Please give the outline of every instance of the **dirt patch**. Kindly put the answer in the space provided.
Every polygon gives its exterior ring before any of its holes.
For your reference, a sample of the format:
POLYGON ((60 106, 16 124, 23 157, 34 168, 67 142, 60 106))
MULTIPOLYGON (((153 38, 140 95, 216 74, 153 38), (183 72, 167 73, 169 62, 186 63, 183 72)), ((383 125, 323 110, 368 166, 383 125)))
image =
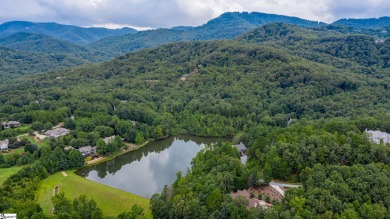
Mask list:
POLYGON ((267 195, 268 196, 270 197, 270 202, 273 202, 271 201, 276 200, 280 202, 282 201, 283 197, 276 189, 270 186, 261 186, 263 187, 253 188, 249 188, 248 191, 249 193, 253 192, 254 193, 254 197, 257 198, 258 196, 258 194, 262 194, 262 200, 265 200, 267 195))
POLYGON ((67 176, 68 176, 66 172, 62 171, 62 173, 61 171, 62 175, 66 177, 67 176))
POLYGON ((95 163, 104 159, 104 157, 100 157, 95 159, 94 159, 87 162, 85 163, 87 164, 91 164, 95 163))

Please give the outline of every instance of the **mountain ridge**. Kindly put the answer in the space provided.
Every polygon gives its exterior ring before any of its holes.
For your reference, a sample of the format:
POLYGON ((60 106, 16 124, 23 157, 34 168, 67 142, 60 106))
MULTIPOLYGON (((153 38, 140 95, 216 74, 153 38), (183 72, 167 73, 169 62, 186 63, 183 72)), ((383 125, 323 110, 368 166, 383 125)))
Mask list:
POLYGON ((6 22, 0 25, 0 37, 4 37, 13 34, 17 32, 26 32, 42 34, 50 36, 80 44, 85 44, 101 39, 105 37, 121 35, 129 33, 136 33, 136 30, 128 27, 119 29, 112 29, 96 27, 88 27, 88 28, 71 25, 60 24, 53 22, 46 22, 38 23, 26 21, 9 21, 11 22, 6 22))

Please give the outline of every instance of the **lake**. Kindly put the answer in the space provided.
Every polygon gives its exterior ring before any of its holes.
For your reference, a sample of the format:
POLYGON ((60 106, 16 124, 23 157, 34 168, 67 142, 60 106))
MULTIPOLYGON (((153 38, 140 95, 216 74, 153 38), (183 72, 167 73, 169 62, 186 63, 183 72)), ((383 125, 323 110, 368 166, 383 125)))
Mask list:
POLYGON ((221 138, 208 138, 189 136, 173 136, 150 143, 142 148, 120 156, 114 159, 91 167, 78 170, 76 173, 88 179, 144 197, 149 198, 156 193, 160 193, 163 189, 164 185, 171 185, 176 179, 176 173, 181 170, 183 177, 190 166, 191 161, 202 148, 207 144, 211 144, 219 142, 229 142, 231 139, 221 138))

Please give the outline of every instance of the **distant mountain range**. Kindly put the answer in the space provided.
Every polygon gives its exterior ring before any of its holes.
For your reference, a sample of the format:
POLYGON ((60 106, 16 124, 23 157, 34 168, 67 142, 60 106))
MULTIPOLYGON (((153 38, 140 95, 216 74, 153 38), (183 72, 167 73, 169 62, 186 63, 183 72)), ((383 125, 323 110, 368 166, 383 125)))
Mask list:
MULTIPOLYGON (((304 39, 321 37, 329 35, 333 37, 339 34, 362 34, 374 36, 383 43, 390 34, 390 17, 384 17, 377 19, 342 19, 330 25, 322 22, 312 21, 294 17, 254 12, 227 12, 199 27, 183 26, 176 27, 169 29, 160 29, 144 31, 139 31, 129 28, 124 28, 115 30, 103 28, 88 28, 52 23, 36 23, 21 21, 14 21, 0 24, 0 55, 3 60, 0 67, 1 73, 1 78, 11 78, 26 74, 72 67, 92 62, 101 62, 120 55, 146 48, 152 48, 163 44, 184 41, 235 39, 249 41, 263 42, 274 46, 275 40, 280 39, 278 43, 282 42, 287 46, 289 41, 300 42, 300 38, 304 39), (38 65, 34 63, 42 63, 38 60, 43 60, 43 64, 38 65), (265 25, 272 23, 275 25, 265 25)), ((362 38, 361 42, 368 43, 378 57, 387 51, 387 47, 380 48, 375 45, 374 39, 362 38)), ((336 42, 340 42, 343 46, 350 41, 343 42, 343 38, 331 38, 335 41, 328 43, 332 48, 338 46, 336 42)), ((305 43, 310 43, 308 50, 317 49, 316 40, 306 40, 305 43)), ((356 61, 366 66, 370 66, 371 61, 366 64, 364 56, 358 56, 362 59, 356 61)), ((329 54, 322 53, 315 59, 322 59, 326 61, 324 57, 329 54)), ((388 60, 383 60, 383 65, 388 67, 388 60)), ((351 44, 351 51, 357 49, 351 44)), ((330 54, 338 57, 344 54, 330 54)), ((322 47, 320 51, 326 51, 322 47)), ((327 53, 333 53, 330 49, 327 53)))
POLYGON ((387 27, 390 27, 390 17, 381 17, 379 18, 357 19, 341 19, 331 24, 336 25, 341 25, 355 28, 356 30, 367 29, 379 29, 387 27))
MULTIPOLYGON (((145 48, 149 48, 168 43, 182 41, 205 40, 228 39, 232 39, 248 31, 269 23, 280 22, 306 28, 327 28, 328 24, 321 22, 305 20, 300 18, 255 12, 251 13, 227 12, 199 27, 177 27, 170 29, 161 29, 138 32, 139 33, 105 38, 89 44, 92 48, 101 50, 112 54, 119 55, 145 48)), ((375 19, 361 19, 353 23, 339 22, 331 25, 336 31, 351 32, 355 32, 354 27, 358 24, 367 22, 369 20, 373 27, 377 28, 390 26, 390 22, 386 22, 387 17, 378 19, 376 24, 375 19), (339 29, 335 27, 340 27, 339 29)), ((373 34, 379 35, 384 33, 373 32, 373 34)), ((367 28, 371 27, 366 25, 367 28)))
POLYGON ((86 28, 75 26, 58 24, 56 23, 37 23, 22 21, 11 21, 0 25, 0 37, 11 35, 18 32, 22 32, 35 33, 42 34, 54 37, 60 39, 80 44, 87 44, 98 40, 106 37, 123 35, 138 32, 134 29, 130 28, 115 29, 99 28, 86 28))

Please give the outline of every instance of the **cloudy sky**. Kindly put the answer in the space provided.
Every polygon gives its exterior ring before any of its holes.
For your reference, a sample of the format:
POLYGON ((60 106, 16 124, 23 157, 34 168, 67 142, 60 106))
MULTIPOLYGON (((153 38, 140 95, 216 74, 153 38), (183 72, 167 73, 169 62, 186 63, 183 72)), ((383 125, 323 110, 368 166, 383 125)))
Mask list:
POLYGON ((24 20, 38 22, 53 22, 83 26, 103 26, 112 28, 125 26, 136 27, 149 27, 153 28, 162 27, 170 27, 182 25, 198 26, 218 16, 224 12, 231 11, 256 11, 294 16, 317 21, 331 22, 341 18, 351 17, 356 18, 378 17, 383 16, 390 16, 390 0, 0 0, 0 23, 15 20, 24 20))

